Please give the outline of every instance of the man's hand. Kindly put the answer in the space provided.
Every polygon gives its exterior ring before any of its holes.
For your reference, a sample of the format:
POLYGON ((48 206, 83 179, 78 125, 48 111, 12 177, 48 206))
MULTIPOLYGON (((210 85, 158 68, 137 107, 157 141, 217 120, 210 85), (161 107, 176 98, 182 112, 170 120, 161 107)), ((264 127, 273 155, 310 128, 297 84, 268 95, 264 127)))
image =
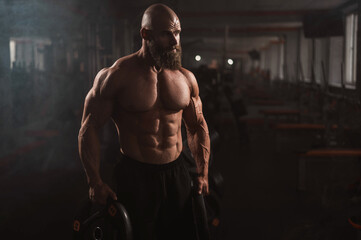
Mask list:
POLYGON ((209 193, 208 176, 198 176, 197 181, 198 179, 198 193, 201 194, 208 195, 209 193))
POLYGON ((114 200, 117 200, 117 197, 114 191, 106 184, 102 182, 96 184, 92 187, 90 187, 89 192, 89 198, 93 201, 103 205, 105 205, 107 201, 108 197, 110 197, 114 200))

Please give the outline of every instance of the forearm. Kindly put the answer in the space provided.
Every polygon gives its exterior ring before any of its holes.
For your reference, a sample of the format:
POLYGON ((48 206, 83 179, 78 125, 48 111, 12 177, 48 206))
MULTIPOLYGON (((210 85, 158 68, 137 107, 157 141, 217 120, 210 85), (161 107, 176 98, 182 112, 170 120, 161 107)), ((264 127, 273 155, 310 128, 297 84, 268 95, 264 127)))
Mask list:
POLYGON ((94 187, 97 184, 101 182, 101 179, 99 171, 100 159, 100 143, 98 135, 97 130, 92 126, 83 125, 80 130, 78 138, 79 152, 80 158, 87 176, 88 184, 89 182, 90 187, 94 187))
POLYGON ((208 167, 210 152, 210 141, 208 129, 208 128, 206 123, 204 119, 203 122, 200 124, 198 126, 195 130, 187 129, 187 138, 189 147, 195 159, 197 167, 198 173, 201 176, 208 176, 208 167))

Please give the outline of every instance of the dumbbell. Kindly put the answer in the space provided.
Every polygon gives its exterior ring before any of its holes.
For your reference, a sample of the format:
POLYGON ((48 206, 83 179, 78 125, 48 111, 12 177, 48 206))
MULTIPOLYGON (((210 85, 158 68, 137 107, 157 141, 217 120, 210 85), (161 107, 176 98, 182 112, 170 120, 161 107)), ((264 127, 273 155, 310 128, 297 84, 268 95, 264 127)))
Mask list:
POLYGON ((73 222, 73 240, 82 240, 86 239, 97 240, 106 240, 110 239, 125 240, 132 240, 132 229, 130 221, 129 216, 125 208, 120 202, 112 200, 111 198, 108 198, 106 206, 94 203, 88 199, 83 202, 77 212, 73 222))

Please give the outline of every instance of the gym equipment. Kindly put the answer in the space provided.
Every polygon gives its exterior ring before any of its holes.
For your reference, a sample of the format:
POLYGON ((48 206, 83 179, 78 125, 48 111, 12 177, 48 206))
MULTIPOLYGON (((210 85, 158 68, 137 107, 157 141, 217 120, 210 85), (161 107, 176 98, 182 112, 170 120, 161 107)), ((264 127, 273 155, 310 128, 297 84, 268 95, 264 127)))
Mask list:
MULTIPOLYGON (((98 240, 116 239, 119 240, 132 240, 132 227, 126 210, 121 203, 108 199, 106 206, 102 206, 94 203, 87 198, 82 204, 74 219, 73 226, 73 240, 80 240, 87 239, 98 240)), ((199 195, 197 191, 196 180, 197 174, 195 162, 189 149, 185 148, 181 154, 183 154, 186 166, 192 179, 192 207, 198 238, 200 240, 207 240, 211 238, 209 232, 213 232, 218 229, 220 222, 221 197, 223 196, 223 176, 212 168, 212 154, 211 154, 209 174, 208 178, 210 193, 208 196, 199 195)), ((215 131, 210 136, 211 143, 213 148, 219 144, 220 135, 215 131)), ((182 143, 187 146, 186 140, 182 143)))
POLYGON ((208 240, 210 239, 209 232, 207 216, 207 211, 206 209, 204 200, 203 195, 198 193, 198 188, 196 185, 194 179, 191 183, 192 187, 192 206, 194 222, 196 229, 197 239, 200 240, 208 240))
POLYGON ((106 205, 101 205, 93 203, 92 201, 88 199, 84 201, 76 215, 74 219, 73 226, 73 239, 76 240, 104 240, 108 239, 127 240, 132 240, 132 229, 128 214, 126 210, 122 204, 109 198, 106 205))
MULTIPOLYGON (((210 232, 213 239, 218 239, 217 237, 221 220, 220 218, 221 212, 221 199, 224 193, 224 181, 223 176, 219 172, 214 169, 213 161, 214 161, 212 152, 211 152, 209 168, 208 180, 209 184, 209 195, 204 196, 198 194, 197 189, 194 183, 198 182, 197 181, 197 170, 195 161, 190 151, 187 147, 184 148, 182 153, 187 167, 190 175, 192 179, 192 196, 194 219, 198 232, 198 239, 210 239, 210 232)), ((210 135, 212 150, 214 145, 219 141, 219 134, 215 131, 210 135)), ((183 144, 187 146, 186 139, 183 144)))
POLYGON ((361 238, 361 215, 359 212, 357 215, 349 217, 348 219, 348 223, 355 229, 356 233, 356 238, 354 239, 360 240, 361 238))

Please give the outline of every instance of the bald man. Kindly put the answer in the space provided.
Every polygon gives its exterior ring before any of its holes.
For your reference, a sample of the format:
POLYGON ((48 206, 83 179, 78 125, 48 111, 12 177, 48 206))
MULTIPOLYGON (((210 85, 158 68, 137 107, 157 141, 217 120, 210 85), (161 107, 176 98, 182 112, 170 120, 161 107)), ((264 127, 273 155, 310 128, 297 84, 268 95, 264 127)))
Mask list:
POLYGON ((130 55, 118 59, 111 67, 102 69, 95 78, 93 87, 86 96, 81 128, 79 132, 79 152, 88 179, 90 199, 104 205, 107 198, 120 199, 127 209, 134 228, 135 239, 194 239, 190 202, 191 188, 190 177, 184 165, 181 153, 183 147, 181 131, 182 118, 186 126, 188 145, 196 161, 198 174, 197 181, 199 194, 208 194, 208 164, 210 149, 210 143, 207 125, 202 112, 202 105, 196 80, 193 74, 181 66, 181 55, 180 38, 181 26, 177 15, 168 7, 162 4, 153 4, 145 11, 142 20, 140 34, 142 38, 142 46, 140 50, 130 55), (118 131, 122 161, 114 168, 117 186, 116 193, 103 181, 99 173, 100 149, 98 131, 109 119, 113 120, 118 131))

